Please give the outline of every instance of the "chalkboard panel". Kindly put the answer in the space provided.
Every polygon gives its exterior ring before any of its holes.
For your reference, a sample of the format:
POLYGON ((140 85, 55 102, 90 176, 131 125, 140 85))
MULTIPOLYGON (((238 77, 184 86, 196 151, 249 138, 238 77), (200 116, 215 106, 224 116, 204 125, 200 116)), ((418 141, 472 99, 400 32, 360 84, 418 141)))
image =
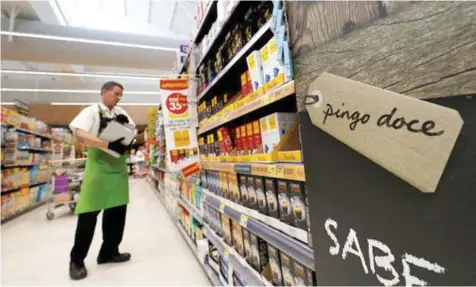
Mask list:
POLYGON ((418 285, 476 285, 476 97, 462 96, 430 100, 431 102, 458 110, 465 122, 435 194, 423 193, 340 142, 313 125, 307 113, 302 111, 299 116, 309 200, 317 285, 418 285))

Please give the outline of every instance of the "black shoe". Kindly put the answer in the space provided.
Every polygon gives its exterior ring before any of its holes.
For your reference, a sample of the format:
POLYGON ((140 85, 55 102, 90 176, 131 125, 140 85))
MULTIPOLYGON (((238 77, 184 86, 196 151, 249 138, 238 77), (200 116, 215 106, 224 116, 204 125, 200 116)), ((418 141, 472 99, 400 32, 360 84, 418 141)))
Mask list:
POLYGON ((129 253, 120 253, 118 254, 113 256, 109 258, 104 258, 100 255, 99 257, 98 255, 97 262, 98 264, 113 263, 119 263, 129 261, 131 257, 131 254, 129 253))
POLYGON ((75 280, 79 280, 84 279, 87 275, 87 270, 85 267, 84 263, 82 264, 77 264, 72 262, 70 263, 70 267, 69 274, 71 279, 75 280))

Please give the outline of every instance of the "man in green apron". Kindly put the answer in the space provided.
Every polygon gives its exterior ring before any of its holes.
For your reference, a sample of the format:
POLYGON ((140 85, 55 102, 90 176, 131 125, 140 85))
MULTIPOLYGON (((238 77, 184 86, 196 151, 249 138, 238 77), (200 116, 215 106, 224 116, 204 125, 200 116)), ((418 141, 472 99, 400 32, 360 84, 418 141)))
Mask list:
POLYGON ((78 216, 74 245, 71 251, 70 271, 70 277, 75 280, 83 279, 88 275, 84 263, 92 241, 98 214, 104 209, 102 222, 103 238, 103 243, 97 259, 98 264, 129 261, 132 256, 128 253, 119 253, 119 245, 122 240, 126 217, 126 211, 129 200, 129 194, 128 177, 125 152, 128 148, 120 139, 110 142, 102 140, 98 136, 111 120, 115 120, 135 125, 132 120, 122 108, 116 106, 122 96, 123 86, 115 82, 107 82, 101 87, 101 101, 97 104, 88 107, 82 110, 71 123, 70 127, 77 139, 86 145, 88 150, 88 155, 79 198, 75 212, 78 216), (120 153, 120 157, 116 158, 100 149, 108 149, 120 153))

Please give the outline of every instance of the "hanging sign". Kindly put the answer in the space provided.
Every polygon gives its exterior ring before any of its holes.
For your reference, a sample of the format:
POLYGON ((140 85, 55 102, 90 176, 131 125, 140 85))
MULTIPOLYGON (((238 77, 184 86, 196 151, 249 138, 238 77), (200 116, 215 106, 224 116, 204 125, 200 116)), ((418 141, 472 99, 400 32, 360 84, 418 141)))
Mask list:
POLYGON ((324 131, 423 192, 435 192, 439 181, 463 125, 463 121, 457 111, 452 109, 409 97, 351 80, 323 72, 309 87, 306 99, 306 107, 313 124, 324 131))
POLYGON ((187 96, 188 90, 188 80, 176 79, 165 79, 160 81, 162 110, 163 110, 166 149, 167 169, 171 171, 179 171, 185 168, 187 176, 193 175, 194 168, 186 168, 198 162, 198 147, 196 129, 191 126, 190 109, 187 96))

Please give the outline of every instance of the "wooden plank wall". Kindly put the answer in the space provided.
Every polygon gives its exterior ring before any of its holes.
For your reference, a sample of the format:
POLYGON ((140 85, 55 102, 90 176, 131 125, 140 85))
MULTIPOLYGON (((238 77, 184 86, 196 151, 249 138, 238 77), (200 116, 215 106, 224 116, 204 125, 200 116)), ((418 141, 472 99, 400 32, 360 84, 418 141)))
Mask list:
POLYGON ((299 110, 303 109, 303 97, 306 93, 310 83, 324 71, 403 94, 423 99, 462 95, 476 95, 476 2, 466 1, 445 2, 435 1, 413 2, 389 1, 319 1, 310 2, 287 1, 288 21, 295 68, 296 88, 299 110))

